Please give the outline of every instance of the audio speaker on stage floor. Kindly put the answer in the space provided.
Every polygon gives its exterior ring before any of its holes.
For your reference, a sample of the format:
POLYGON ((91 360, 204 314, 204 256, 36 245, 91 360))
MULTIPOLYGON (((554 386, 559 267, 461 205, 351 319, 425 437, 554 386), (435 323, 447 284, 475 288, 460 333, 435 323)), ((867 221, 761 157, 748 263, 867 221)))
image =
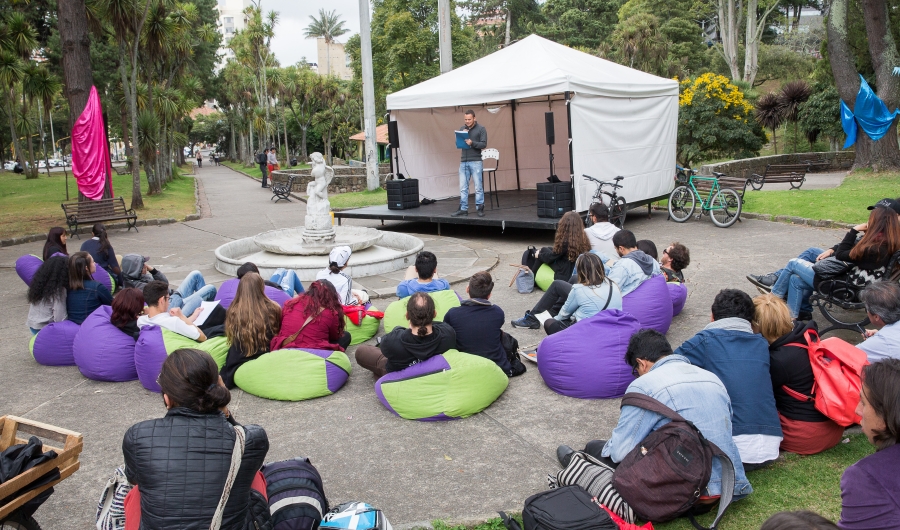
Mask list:
POLYGON ((388 121, 388 128, 389 144, 392 149, 396 149, 400 147, 399 143, 399 139, 397 123, 396 121, 388 121))
POLYGON ((404 180, 390 180, 386 181, 387 198, 388 208, 391 210, 402 210, 416 208, 420 207, 419 198, 418 179, 406 179, 404 180))
POLYGON ((551 145, 555 144, 554 117, 554 112, 545 112, 545 119, 546 139, 547 145, 551 145))

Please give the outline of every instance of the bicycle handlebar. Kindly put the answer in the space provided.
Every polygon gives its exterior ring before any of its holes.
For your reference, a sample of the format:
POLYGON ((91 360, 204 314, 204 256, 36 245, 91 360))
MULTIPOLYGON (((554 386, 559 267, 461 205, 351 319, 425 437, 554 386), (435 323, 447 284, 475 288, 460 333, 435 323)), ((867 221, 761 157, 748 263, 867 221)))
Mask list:
MULTIPOLYGON (((595 178, 585 174, 581 175, 587 179, 595 182, 601 186, 611 186, 615 188, 620 188, 624 187, 616 182, 601 181, 595 178)), ((616 178, 620 181, 621 179, 616 178)))

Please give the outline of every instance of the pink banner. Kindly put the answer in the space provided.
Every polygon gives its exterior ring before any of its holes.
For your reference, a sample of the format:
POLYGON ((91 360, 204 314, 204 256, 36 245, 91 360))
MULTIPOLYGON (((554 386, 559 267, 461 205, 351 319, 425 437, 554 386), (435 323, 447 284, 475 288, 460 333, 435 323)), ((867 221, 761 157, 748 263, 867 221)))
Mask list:
POLYGON ((72 136, 72 169, 79 190, 83 195, 92 200, 97 200, 103 197, 105 183, 109 182, 109 193, 113 197, 111 177, 111 165, 108 142, 104 126, 101 103, 96 88, 92 87, 86 107, 73 126, 72 136))

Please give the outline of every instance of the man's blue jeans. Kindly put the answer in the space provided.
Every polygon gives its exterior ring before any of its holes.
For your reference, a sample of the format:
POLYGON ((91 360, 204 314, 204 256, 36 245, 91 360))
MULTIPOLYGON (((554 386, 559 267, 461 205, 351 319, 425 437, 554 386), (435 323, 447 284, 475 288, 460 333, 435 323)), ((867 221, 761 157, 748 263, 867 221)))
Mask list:
POLYGON ((813 264, 800 258, 795 258, 790 260, 779 276, 771 291, 774 295, 782 297, 787 296, 787 303, 792 318, 797 318, 803 309, 804 304, 811 309, 809 298, 813 291, 813 283, 814 277, 813 264))
POLYGON ((181 308, 184 315, 188 317, 200 306, 202 301, 212 301, 215 297, 217 291, 214 285, 207 285, 201 273, 195 270, 190 273, 171 296, 170 303, 170 308, 181 308))
POLYGON ((483 206, 484 199, 483 182, 483 161, 471 161, 469 162, 461 162, 459 170, 460 200, 460 210, 468 210, 469 184, 469 177, 473 179, 475 186, 475 201, 476 207, 483 206))
POLYGON ((271 282, 279 284, 285 293, 292 297, 296 294, 305 292, 304 288, 295 271, 282 268, 278 268, 270 279, 271 282))
MULTIPOLYGON (((817 257, 825 250, 815 247, 811 247, 802 252, 798 257, 798 259, 814 264, 817 257)), ((813 310, 812 306, 809 301, 809 297, 806 297, 802 303, 799 310, 802 312, 807 312, 811 313, 813 310)), ((785 269, 780 269, 774 273, 779 276, 780 276, 785 269)))

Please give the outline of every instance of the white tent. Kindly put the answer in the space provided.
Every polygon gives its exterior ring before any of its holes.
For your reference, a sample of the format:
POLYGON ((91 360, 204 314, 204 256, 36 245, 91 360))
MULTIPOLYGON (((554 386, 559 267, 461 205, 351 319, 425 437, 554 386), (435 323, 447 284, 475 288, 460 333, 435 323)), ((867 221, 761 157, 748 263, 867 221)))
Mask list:
POLYGON ((666 195, 672 190, 675 161, 678 108, 678 82, 634 70, 532 35, 506 48, 440 76, 387 96, 391 119, 398 121, 400 172, 419 181, 420 195, 433 198, 459 196, 458 172, 460 153, 456 148, 452 131, 462 126, 464 110, 474 109, 477 121, 488 130, 488 146, 500 150, 500 165, 496 175, 500 190, 530 189, 550 175, 549 157, 545 137, 544 112, 554 111, 555 141, 553 146, 556 174, 564 181, 574 174, 577 211, 587 209, 596 186, 580 176, 585 173, 601 180, 611 180, 618 175, 626 176, 621 194, 632 205, 666 195))

